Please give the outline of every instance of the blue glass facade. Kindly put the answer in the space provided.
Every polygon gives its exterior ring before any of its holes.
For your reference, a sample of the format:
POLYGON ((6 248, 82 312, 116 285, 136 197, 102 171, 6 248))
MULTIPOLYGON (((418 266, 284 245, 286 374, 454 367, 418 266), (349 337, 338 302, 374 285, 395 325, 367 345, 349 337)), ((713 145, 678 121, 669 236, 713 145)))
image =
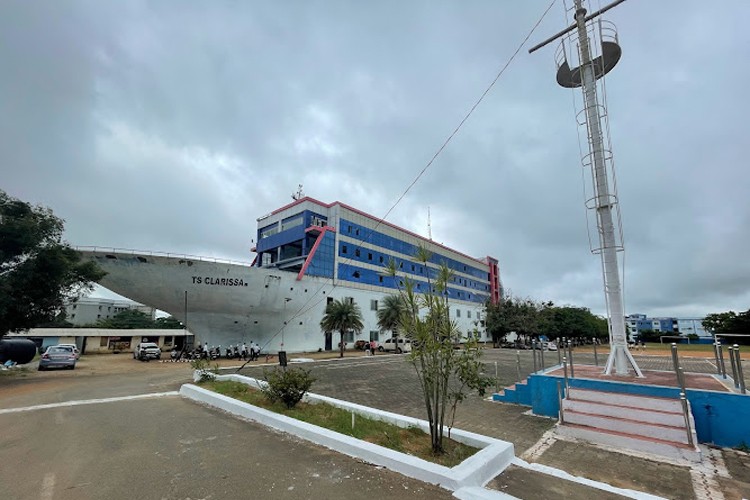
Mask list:
MULTIPOLYGON (((392 289, 403 286, 402 278, 383 275, 390 260, 394 260, 398 273, 408 276, 418 292, 426 292, 429 288, 428 279, 434 279, 437 272, 435 266, 445 265, 455 273, 448 288, 448 297, 455 300, 483 303, 490 297, 491 290, 489 267, 479 262, 474 266, 437 252, 432 253, 429 263, 434 267, 412 262, 411 257, 419 251, 416 245, 341 217, 336 231, 339 235, 337 244, 336 232, 327 230, 304 274, 329 278, 337 277, 339 281, 392 289), (367 243, 370 248, 361 247, 367 243)), ((327 216, 305 209, 259 228, 256 250, 260 256, 258 265, 265 266, 269 265, 290 271, 300 271, 318 236, 318 231, 305 231, 311 227, 328 225, 327 216)), ((411 239, 405 233, 403 239, 411 239)))
MULTIPOLYGON (((406 255, 415 255, 418 249, 417 246, 379 232, 354 223, 342 218, 340 221, 340 226, 339 230, 340 234, 356 238, 364 243, 368 243, 382 248, 387 251, 400 253, 406 255)), ((471 266, 437 253, 433 253, 430 260, 431 263, 438 265, 446 264, 452 270, 473 276, 479 280, 477 283, 485 284, 489 281, 488 270, 486 266, 480 268, 471 266)), ((345 256, 351 258, 351 254, 345 256)), ((362 249, 363 253, 368 250, 362 249)))
POLYGON ((329 278, 333 278, 334 272, 335 232, 328 231, 323 235, 323 239, 317 249, 306 271, 307 275, 320 276, 329 278))

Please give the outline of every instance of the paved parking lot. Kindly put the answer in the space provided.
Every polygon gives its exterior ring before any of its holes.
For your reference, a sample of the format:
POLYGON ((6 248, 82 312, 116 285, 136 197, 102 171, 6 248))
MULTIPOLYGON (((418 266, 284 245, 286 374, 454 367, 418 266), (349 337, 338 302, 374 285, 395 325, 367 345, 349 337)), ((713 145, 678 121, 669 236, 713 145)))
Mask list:
MULTIPOLYGON (((183 400, 176 396, 70 407, 64 406, 20 413, 3 413, 3 409, 43 404, 176 390, 191 377, 189 364, 140 363, 118 356, 85 356, 75 371, 30 372, 0 377, 0 484, 4 485, 6 497, 23 499, 114 498, 365 498, 451 498, 448 492, 395 474, 183 400)), ((414 370, 404 356, 382 355, 366 358, 349 354, 342 360, 334 359, 306 365, 318 379, 313 388, 314 392, 421 418, 425 415, 414 370)), ((685 468, 600 450, 585 444, 556 443, 533 456, 533 460, 594 479, 660 494, 669 498, 695 498, 689 486, 692 473, 685 468)), ((518 456, 531 449, 554 424, 554 420, 527 415, 527 408, 493 403, 472 395, 458 407, 455 426, 514 442, 518 456)), ((491 482, 490 486, 525 499, 548 498, 551 493, 562 498, 590 497, 589 488, 515 467, 491 482)), ((750 458, 727 450, 722 453, 732 473, 718 479, 726 499, 750 496, 750 458)), ((501 386, 513 384, 517 376, 516 354, 514 350, 488 349, 485 354, 485 372, 494 377, 496 363, 501 386)), ((530 351, 521 352, 521 374, 525 377, 532 369, 530 351)), ((262 366, 244 369, 250 375, 262 375, 262 366)), ((666 363, 668 359, 639 359, 640 363, 666 363)), ((556 362, 556 353, 546 353, 546 365, 556 362)), ((612 498, 596 490, 595 498, 612 498)))

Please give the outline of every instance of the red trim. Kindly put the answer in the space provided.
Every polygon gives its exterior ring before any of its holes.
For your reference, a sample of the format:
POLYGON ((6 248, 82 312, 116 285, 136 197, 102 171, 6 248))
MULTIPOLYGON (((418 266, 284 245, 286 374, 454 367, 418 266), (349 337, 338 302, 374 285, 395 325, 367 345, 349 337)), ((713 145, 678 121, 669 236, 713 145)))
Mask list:
POLYGON ((447 250, 483 264, 488 263, 484 260, 472 257, 426 238, 382 219, 376 217, 338 201, 328 204, 307 196, 302 198, 273 211, 268 215, 274 215, 307 201, 317 204, 326 208, 330 208, 336 205, 338 205, 365 217, 405 233, 430 244, 443 248, 447 250))
MULTIPOLYGON (((317 238, 304 263, 296 279, 298 282, 302 279, 305 274, 308 267, 311 262, 313 257, 317 250, 325 235, 327 231, 335 232, 335 228, 329 226, 325 226, 321 228, 320 227, 321 231, 317 238)), ((306 231, 310 229, 309 227, 306 231)))
MULTIPOLYGON (((251 262, 251 267, 254 267, 258 259, 258 255, 256 253, 256 255, 252 263, 251 262)), ((253 247, 252 251, 255 252, 255 247, 253 247)))
POLYGON ((499 277, 497 261, 488 257, 490 272, 490 295, 492 304, 496 304, 500 301, 499 277))

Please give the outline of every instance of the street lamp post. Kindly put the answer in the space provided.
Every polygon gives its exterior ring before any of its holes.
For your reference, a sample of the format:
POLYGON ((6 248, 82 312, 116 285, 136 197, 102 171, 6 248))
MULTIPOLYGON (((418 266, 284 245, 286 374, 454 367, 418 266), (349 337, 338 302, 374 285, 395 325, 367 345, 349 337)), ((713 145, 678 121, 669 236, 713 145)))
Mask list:
POLYGON ((284 299, 284 308, 283 317, 284 319, 282 327, 281 336, 281 350, 284 350, 284 331, 287 324, 288 323, 285 312, 287 303, 293 299, 287 297, 287 298, 284 299))

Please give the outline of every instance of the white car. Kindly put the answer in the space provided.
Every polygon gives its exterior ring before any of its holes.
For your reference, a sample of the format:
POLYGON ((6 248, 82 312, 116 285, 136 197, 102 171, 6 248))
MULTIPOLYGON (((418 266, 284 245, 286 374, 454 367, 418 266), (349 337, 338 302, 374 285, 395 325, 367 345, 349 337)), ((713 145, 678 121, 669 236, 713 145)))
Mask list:
POLYGON ((67 347, 72 348, 75 355, 76 360, 80 359, 80 352, 78 348, 75 344, 58 344, 58 347, 67 347))
POLYGON ((137 345, 133 353, 133 359, 142 359, 146 360, 151 359, 160 359, 161 355, 161 350, 157 344, 152 342, 145 342, 137 344, 137 345))
POLYGON ((396 342, 396 338, 390 338, 384 341, 378 348, 379 352, 390 351, 394 351, 397 353, 407 352, 411 352, 412 350, 411 340, 401 337, 397 337, 397 345, 396 342))

